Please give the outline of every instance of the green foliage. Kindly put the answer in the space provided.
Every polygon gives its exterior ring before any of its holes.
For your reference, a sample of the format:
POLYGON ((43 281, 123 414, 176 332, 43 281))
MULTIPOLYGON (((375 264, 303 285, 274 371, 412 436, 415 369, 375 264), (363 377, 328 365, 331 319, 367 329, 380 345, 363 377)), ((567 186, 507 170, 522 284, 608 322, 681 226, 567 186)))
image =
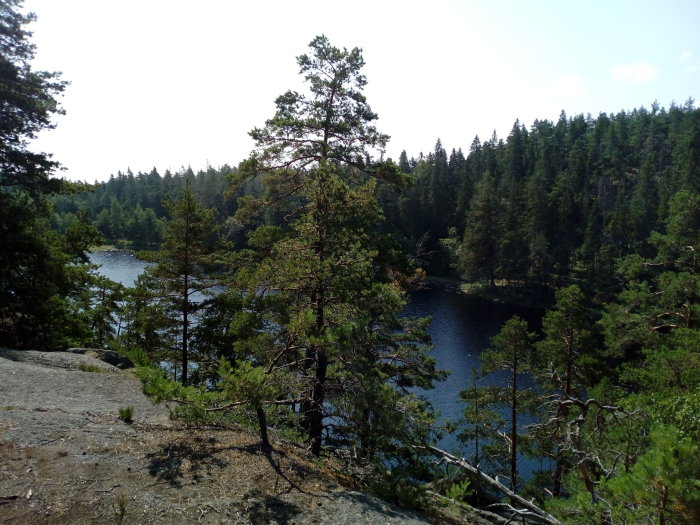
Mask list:
POLYGON ((681 436, 675 427, 665 426, 652 429, 648 448, 631 467, 602 482, 598 488, 598 495, 594 500, 582 490, 575 490, 573 496, 567 499, 553 500, 548 507, 572 524, 585 524, 603 521, 612 525, 621 525, 647 523, 688 524, 696 523, 700 517, 700 449, 693 439, 681 436))
POLYGON ((130 361, 136 366, 146 367, 147 366, 152 366, 153 364, 147 354, 140 348, 127 349, 123 348, 119 348, 120 353, 130 361))
MULTIPOLYGON (((173 174, 167 170, 163 176, 155 169, 147 173, 118 172, 107 181, 93 185, 72 186, 70 194, 55 196, 50 200, 55 208, 51 226, 62 232, 82 213, 88 213, 88 219, 111 244, 130 247, 151 249, 158 246, 163 240, 163 234, 170 215, 164 204, 170 199, 177 198, 188 185, 202 207, 216 210, 216 222, 223 227, 223 234, 230 240, 240 244, 244 242, 244 227, 230 218, 236 208, 235 198, 226 198, 228 179, 236 173, 236 169, 225 165, 217 169, 210 167, 195 173, 190 169, 183 169, 173 174)), ((240 190, 240 194, 253 193, 255 188, 246 186, 240 190)))
POLYGON ((78 368, 78 370, 85 372, 100 373, 104 371, 103 369, 98 366, 85 363, 79 363, 78 368))
POLYGON ((85 303, 93 276, 87 263, 86 250, 101 238, 82 212, 78 212, 70 222, 65 223, 61 234, 51 230, 48 223, 51 216, 50 196, 62 191, 71 192, 77 186, 50 177, 59 164, 50 159, 50 154, 31 152, 27 147, 39 131, 53 128, 52 116, 63 113, 56 99, 66 86, 57 73, 32 70, 35 46, 29 40, 31 34, 24 27, 35 18, 20 12, 21 2, 11 0, 0 5, 0 32, 3 36, 0 46, 0 155, 0 237, 2 241, 0 252, 0 335, 5 344, 18 348, 60 349, 72 345, 90 343, 92 326, 88 307, 85 303))
MULTIPOLYGON (((172 350, 176 345, 176 333, 177 327, 174 319, 168 313, 165 306, 159 299, 156 285, 152 277, 147 274, 141 274, 138 278, 134 286, 126 291, 122 316, 125 326, 119 341, 127 354, 134 352, 143 353, 147 362, 159 362, 173 359, 172 350)), ((135 363, 143 361, 139 358, 135 363)))
POLYGON ((123 522, 126 515, 127 507, 128 507, 127 498, 124 494, 120 494, 117 499, 116 505, 113 505, 112 508, 114 516, 114 521, 115 525, 121 525, 123 522))
POLYGON ((537 366, 536 374, 541 382, 549 391, 556 390, 561 391, 564 396, 574 396, 579 394, 586 385, 594 384, 600 371, 599 362, 596 356, 592 317, 591 312, 587 309, 583 293, 577 285, 572 285, 556 292, 556 305, 544 315, 542 330, 545 336, 536 346, 534 361, 537 366))
POLYGON ((495 386, 481 386, 477 384, 478 375, 474 372, 471 387, 461 391, 458 398, 465 406, 463 413, 463 420, 460 424, 460 432, 458 436, 460 441, 473 447, 473 453, 469 459, 475 464, 481 465, 483 469, 497 471, 501 469, 507 454, 504 442, 498 432, 505 427, 505 419, 496 409, 508 402, 502 388, 495 386))
POLYGON ((496 191, 494 181, 487 173, 477 187, 467 215, 467 226, 464 231, 464 236, 461 247, 462 253, 460 266, 463 271, 474 280, 485 279, 493 286, 497 275, 496 270, 498 262, 498 238, 501 227, 502 208, 495 191, 496 191))
POLYGON ((403 508, 421 510, 425 510, 429 507, 430 503, 425 487, 412 481, 409 473, 399 468, 395 468, 379 474, 377 479, 370 486, 371 490, 381 498, 394 503, 403 508))
POLYGON ((190 332, 191 338, 190 350, 198 367, 191 373, 191 381, 195 384, 216 383, 220 377, 220 362, 222 358, 232 363, 236 361, 237 357, 249 355, 252 350, 243 341, 253 346, 257 344, 256 335, 263 341, 267 336, 261 331, 258 317, 252 312, 245 309, 246 304, 243 294, 233 288, 229 288, 202 302, 198 313, 197 322, 190 332))
POLYGON ((406 177, 391 161, 373 161, 372 154, 382 153, 388 137, 378 132, 372 123, 376 118, 362 93, 366 81, 360 70, 364 63, 359 49, 341 50, 332 46, 325 37, 318 37, 310 43, 310 53, 297 58, 308 85, 308 93, 286 92, 276 100, 277 111, 264 127, 250 131, 257 148, 239 167, 238 183, 261 179, 264 192, 240 200, 237 215, 240 221, 267 214, 265 220, 277 219, 278 226, 261 226, 249 235, 250 251, 245 253, 238 279, 248 290, 247 312, 236 316, 233 321, 241 338, 235 342, 236 354, 250 356, 250 364, 231 375, 234 396, 239 388, 266 384, 266 375, 281 379, 275 402, 290 403, 284 411, 292 423, 298 416, 313 453, 319 455, 323 441, 340 448, 356 447, 365 458, 400 456, 409 442, 429 438, 432 415, 426 404, 408 390, 414 387, 426 388, 441 375, 426 354, 426 323, 397 317, 405 303, 378 248, 388 245, 375 231, 383 218, 376 200, 377 180, 402 185, 406 177), (292 409, 292 400, 297 400, 299 413, 292 409))
POLYGON ((30 41, 31 33, 24 28, 36 19, 34 15, 21 13, 22 2, 18 0, 9 0, 0 5, 0 30, 3 36, 0 46, 0 98, 3 102, 0 107, 0 190, 4 196, 6 191, 19 187, 33 196, 53 192, 60 188, 60 182, 49 178, 50 173, 59 166, 48 154, 30 152, 26 147, 39 131, 53 128, 53 115, 63 113, 56 98, 65 90, 66 82, 59 80, 60 74, 31 69, 36 47, 30 41))
POLYGON ((70 269, 71 276, 77 291, 68 301, 69 310, 76 322, 75 329, 74 342, 81 345, 102 347, 112 342, 116 335, 117 317, 121 310, 125 291, 123 286, 99 274, 96 266, 91 264, 74 265, 70 269))
POLYGON ((572 425, 582 416, 578 402, 585 394, 585 389, 594 384, 600 378, 597 351, 591 329, 592 323, 590 314, 586 308, 583 294, 579 286, 573 285, 556 292, 556 305, 544 315, 542 330, 545 337, 536 344, 536 351, 533 361, 535 376, 547 399, 544 410, 540 414, 541 423, 532 427, 537 454, 551 458, 555 465, 552 473, 553 493, 557 497, 561 495, 563 474, 576 466, 576 453, 579 443, 580 433, 571 431, 572 425))
POLYGON ((614 524, 641 523, 696 523, 700 515, 700 501, 697 497, 700 480, 698 441, 700 437, 700 425, 696 416, 700 378, 698 374, 699 345, 697 319, 698 308, 697 267, 694 254, 698 244, 698 199, 693 193, 684 190, 671 197, 664 230, 650 234, 648 257, 633 255, 620 262, 619 270, 629 282, 614 302, 608 305, 600 324, 604 330, 607 355, 622 363, 617 377, 634 388, 614 388, 611 382, 603 382, 593 388, 590 378, 587 389, 589 397, 597 400, 599 409, 593 419, 580 404, 572 415, 587 422, 579 428, 573 451, 577 453, 580 472, 598 474, 592 479, 570 473, 566 480, 569 499, 551 501, 551 508, 572 523, 604 522, 614 524), (592 460, 588 465, 582 457, 592 460), (644 413, 647 417, 633 416, 644 413))
POLYGON ((613 515, 619 514, 619 521, 638 522, 649 520, 670 523, 696 523, 700 517, 700 450, 696 442, 688 438, 681 438, 673 427, 664 427, 653 430, 651 434, 651 445, 645 454, 641 456, 629 472, 611 479, 605 488, 610 494, 612 500, 618 502, 628 502, 632 505, 621 505, 613 511, 613 515))
POLYGON ((518 382, 519 375, 531 371, 533 349, 532 344, 534 334, 528 332, 527 322, 515 316, 505 323, 499 332, 491 341, 491 345, 482 355, 482 372, 487 373, 502 370, 509 372, 509 377, 507 386, 496 392, 496 400, 500 405, 508 408, 510 415, 510 427, 507 440, 510 468, 510 480, 512 489, 516 491, 518 478, 517 465, 517 457, 520 450, 521 431, 518 418, 532 409, 535 394, 531 389, 519 387, 518 382))
POLYGON ((225 398, 234 402, 245 401, 255 408, 262 406, 263 402, 275 398, 279 393, 280 378, 275 378, 262 367, 253 365, 250 361, 238 361, 235 365, 231 365, 227 360, 222 359, 220 363, 220 373, 221 383, 220 388, 225 398))
POLYGON ((189 316, 197 313, 198 305, 191 297, 196 293, 206 292, 211 286, 207 269, 207 254, 211 252, 211 247, 206 244, 212 241, 216 230, 213 221, 214 210, 202 210, 188 186, 185 190, 181 199, 177 201, 168 201, 165 205, 171 215, 158 258, 158 264, 152 268, 154 277, 167 297, 172 298, 168 307, 176 312, 181 317, 182 327, 181 337, 182 347, 182 382, 186 385, 188 372, 189 316))
POLYGON ((650 241, 656 252, 652 258, 628 257, 620 267, 630 284, 618 295, 616 302, 609 305, 601 323, 605 331, 606 343, 612 354, 625 359, 626 364, 621 378, 647 391, 670 393, 694 388, 700 380, 697 370, 700 364, 698 325, 697 320, 700 315, 700 281, 695 253, 700 247, 700 199, 689 191, 680 191, 671 200, 664 233, 652 233, 650 241))
MULTIPOLYGON (((414 160, 403 154, 402 173, 412 175, 413 184, 407 187, 408 177, 397 174, 391 163, 376 163, 364 167, 383 180, 387 175, 395 184, 380 181, 376 189, 387 222, 379 227, 392 236, 414 263, 432 273, 449 272, 458 267, 470 279, 488 279, 543 293, 575 281, 598 298, 609 301, 625 282, 613 273, 616 259, 635 253, 648 257, 652 250, 648 233, 662 230, 671 199, 680 190, 695 192, 690 161, 694 154, 699 110, 688 104, 650 111, 643 109, 591 117, 562 115, 558 122, 537 119, 527 131, 518 121, 505 141, 493 136, 483 143, 476 137, 466 158, 461 150, 446 152, 438 139, 433 151, 414 160), (483 213, 487 201, 498 210, 495 222, 483 213), (459 254, 454 266, 445 258, 457 248, 459 254), (485 186, 492 198, 484 200, 485 186), (445 251, 444 239, 452 243, 445 251)), ((223 224, 226 237, 243 247, 246 232, 262 222, 268 224, 283 221, 286 211, 273 205, 291 198, 283 175, 273 170, 258 178, 226 166, 196 173, 185 169, 173 174, 119 172, 109 181, 98 186, 96 191, 58 200, 56 226, 64 229, 79 210, 86 208, 102 233, 112 241, 123 235, 137 243, 158 242, 167 213, 161 202, 167 195, 173 196, 189 182, 203 207, 217 209, 217 224, 223 224), (229 197, 243 197, 238 220, 229 217, 237 209, 236 198, 223 199, 227 177, 235 183, 229 197), (142 216, 151 209, 158 223, 147 227, 142 216), (156 241, 141 239, 150 231, 156 241)), ((300 93, 280 98, 280 104, 309 102, 312 98, 300 93)), ((299 149, 294 159, 302 162, 318 145, 299 149)), ((271 118, 271 124, 283 126, 289 114, 281 112, 279 122, 271 118)), ((254 170, 266 162, 262 156, 248 164, 254 170)), ((363 114, 360 105, 353 111, 350 104, 345 115, 363 114)), ((322 121, 320 115, 309 114, 309 121, 322 121)), ((344 154, 340 148, 328 158, 344 154)))
POLYGON ((120 407, 118 411, 119 415, 119 418, 125 422, 126 423, 132 423, 133 419, 133 407, 131 406, 126 406, 124 407, 120 407))
POLYGON ((652 394, 648 408, 654 421, 661 425, 671 426, 676 429, 680 438, 688 438, 696 442, 700 442, 700 413, 697 409, 700 404, 700 381, 696 381, 694 389, 678 392, 666 397, 652 394))
POLYGON ((466 478, 462 480, 454 483, 447 488, 445 492, 445 496, 451 499, 461 502, 466 502, 468 497, 472 496, 474 492, 471 486, 471 483, 469 479, 466 478))
POLYGON ((321 35, 297 61, 309 91, 287 91, 276 100, 276 113, 264 126, 251 131, 256 150, 238 168, 118 174, 91 188, 50 178, 58 164, 28 149, 29 141, 61 112, 57 99, 66 85, 55 73, 32 71, 33 46, 24 27, 33 17, 19 13, 20 2, 2 3, 0 139, 0 329, 3 343, 19 347, 111 346, 122 349, 138 364, 145 390, 157 400, 176 403, 172 411, 190 423, 252 421, 254 409, 262 430, 268 417, 279 432, 304 433, 315 453, 324 445, 357 448, 363 456, 391 465, 389 492, 404 503, 423 498, 409 481, 423 477, 409 445, 434 439, 432 410, 415 392, 444 377, 428 354, 427 321, 398 317, 407 300, 401 290, 411 266, 439 273, 457 269, 472 280, 537 290, 544 297, 556 288, 556 304, 543 319, 543 339, 534 346, 523 322, 509 321, 484 355, 484 370, 511 371, 510 388, 481 388, 476 381, 459 396, 467 403, 462 439, 475 443, 477 464, 502 456, 506 422, 515 453, 519 414, 531 402, 517 384, 517 374, 533 370, 543 395, 542 420, 532 428, 533 451, 556 461, 547 486, 569 498, 552 504, 572 519, 616 522, 696 520, 698 417, 700 285, 697 254, 700 249, 699 110, 692 104, 626 112, 535 121, 529 131, 517 121, 506 139, 473 140, 468 154, 445 151, 439 139, 430 153, 411 160, 404 151, 397 166, 382 156, 389 137, 374 126, 377 116, 365 101, 362 50, 337 48, 321 35), (162 242, 163 251, 151 255, 156 265, 129 291, 97 274, 85 254, 101 237, 149 248, 162 242), (229 290, 201 303, 191 295, 210 288, 214 269, 229 290), (222 238, 242 248, 237 254, 211 256, 217 224, 222 238), (599 326, 586 306, 595 300, 608 302, 599 326), (169 373, 191 386, 172 381, 154 363, 171 362, 169 373), (114 341, 117 315, 123 324, 119 341, 114 341), (510 406, 510 422, 495 409, 510 406), (599 349, 598 328, 604 333, 605 349, 599 349), (189 374, 192 355, 199 365, 189 374))
POLYGON ((142 384, 144 393, 155 403, 167 403, 172 417, 189 426, 198 427, 205 425, 211 425, 226 428, 233 428, 239 425, 243 425, 249 428, 254 428, 253 420, 247 412, 241 411, 240 406, 232 406, 229 399, 224 396, 221 391, 212 390, 200 385, 193 385, 183 386, 181 382, 169 378, 166 372, 157 365, 152 364, 144 366, 136 366, 136 373, 142 384))
POLYGON ((648 257, 651 247, 648 233, 661 230, 672 196, 680 190, 696 192, 697 174, 688 159, 695 157, 699 109, 690 104, 680 107, 672 105, 667 112, 656 105, 652 113, 643 108, 617 114, 601 114, 596 118, 579 115, 569 118, 563 113, 558 122, 537 119, 527 131, 518 121, 505 141, 493 136, 483 143, 476 136, 466 157, 458 150, 448 156, 438 140, 434 151, 412 160, 403 152, 403 169, 413 175, 415 184, 398 196, 398 206, 386 197, 382 202, 386 215, 396 221, 385 228, 399 239, 404 250, 410 254, 419 245, 423 255, 420 264, 434 273, 449 271, 450 265, 444 263, 443 240, 461 240, 456 268, 469 280, 501 281, 522 288, 557 288, 575 281, 597 298, 609 301, 624 283, 614 275, 616 259, 635 253, 648 257))
POLYGON ((187 185, 181 199, 167 201, 166 206, 172 216, 164 234, 164 241, 159 252, 149 252, 157 264, 148 267, 130 292, 125 313, 128 323, 124 340, 128 348, 141 348, 152 361, 179 360, 181 381, 187 385, 190 365, 189 349, 191 341, 190 326, 200 310, 206 305, 195 299, 196 294, 208 294, 213 285, 210 275, 212 264, 211 257, 216 230, 213 220, 214 210, 203 210, 187 185))

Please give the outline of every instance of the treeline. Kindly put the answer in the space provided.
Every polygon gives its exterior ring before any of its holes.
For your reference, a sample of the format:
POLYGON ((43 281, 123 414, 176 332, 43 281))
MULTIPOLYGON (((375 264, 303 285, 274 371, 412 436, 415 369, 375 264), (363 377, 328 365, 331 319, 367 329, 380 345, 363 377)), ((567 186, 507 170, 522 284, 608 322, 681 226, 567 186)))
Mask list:
POLYGON ((167 201, 180 197, 188 184, 203 207, 217 209, 218 220, 222 223, 232 216, 236 208, 236 194, 227 197, 230 176, 237 170, 226 165, 219 168, 209 167, 196 173, 190 168, 184 168, 174 173, 167 169, 162 176, 154 167, 149 173, 141 172, 135 174, 129 169, 111 176, 108 181, 96 184, 88 191, 73 195, 57 195, 53 197, 54 213, 51 225, 59 231, 65 232, 80 214, 86 215, 108 242, 117 244, 126 241, 138 247, 145 247, 161 244, 164 221, 168 220, 167 201))
POLYGON ((690 99, 682 106, 672 104, 667 110, 653 103, 651 110, 642 108, 610 115, 603 113, 596 118, 580 115, 567 118, 563 111, 558 121, 538 120, 528 129, 517 121, 505 141, 494 136, 484 143, 475 137, 466 156, 460 149, 447 153, 438 140, 433 152, 409 160, 404 151, 399 160, 399 168, 413 175, 414 184, 399 196, 387 190, 380 197, 391 227, 408 251, 420 246, 418 255, 439 272, 451 269, 469 280, 553 287, 572 282, 582 282, 587 291, 604 292, 611 284, 616 259, 635 253, 650 255, 649 233, 663 230, 663 221, 668 217, 669 201, 681 189, 700 190, 700 111, 690 99))
MULTIPOLYGON (((649 233, 662 230, 671 197, 681 189, 700 189, 700 112, 689 99, 683 106, 641 108, 609 115, 567 117, 563 112, 558 121, 538 120, 528 129, 517 121, 505 141, 493 135, 486 143, 475 137, 466 156, 460 148, 448 154, 438 139, 433 151, 410 159, 404 150, 397 163, 401 171, 412 175, 413 183, 406 190, 380 183, 376 192, 386 219, 381 226, 417 264, 433 274, 461 276, 472 282, 502 283, 539 289, 546 293, 571 282, 583 283, 585 290, 609 299, 617 259, 633 253, 650 255, 649 233)), ((121 172, 95 187, 93 191, 75 196, 56 196, 53 226, 64 232, 82 209, 110 243, 127 240, 138 246, 160 243, 166 214, 165 199, 178 197, 187 183, 203 207, 216 209, 216 222, 227 225, 228 233, 240 248, 247 242, 241 225, 232 218, 237 208, 237 197, 262 192, 260 184, 227 195, 230 178, 238 169, 225 166, 194 172, 189 168, 160 175, 155 168, 150 173, 121 172)), ((261 220, 273 223, 275 217, 267 216, 261 220)))
MULTIPOLYGON (((700 245, 700 112, 690 100, 683 106, 569 118, 562 114, 558 122, 538 121, 528 130, 517 122, 506 140, 474 141, 467 156, 457 149, 448 155, 438 140, 433 152, 410 160, 404 151, 398 161, 357 173, 351 157, 304 172, 273 167, 274 154, 261 169, 255 154, 237 169, 117 175, 90 193, 54 199, 57 212, 89 220, 109 239, 148 244, 137 233, 138 217, 148 210, 163 242, 157 262, 130 291, 93 283, 93 344, 112 344, 153 362, 170 362, 170 380, 156 367, 142 369, 147 390, 158 398, 178 398, 182 418, 218 422, 221 403, 242 403, 253 409, 266 444, 268 426, 304 435, 316 455, 326 446, 357 446, 365 458, 409 456, 418 435, 428 444, 433 431, 431 409, 402 388, 428 385, 443 376, 424 353, 426 320, 396 320, 402 301, 391 292, 411 271, 423 266, 432 274, 452 274, 494 289, 536 292, 551 305, 536 335, 519 318, 508 321, 483 356, 483 373, 507 372, 503 386, 481 386, 479 376, 458 395, 466 408, 456 430, 478 469, 476 477, 429 470, 418 453, 391 475, 445 485, 450 497, 469 501, 494 495, 478 472, 508 479, 499 488, 513 499, 526 493, 537 514, 544 508, 570 523, 634 523, 644 519, 689 524, 700 515, 696 493, 699 426, 692 414, 698 398, 700 291, 696 250, 700 245), (518 468, 523 455, 546 460, 547 467, 526 481, 518 468), (379 356, 388 351, 406 361, 399 367, 389 367, 379 356), (415 423, 394 412, 400 397, 415 423), (124 326, 98 323, 118 312, 124 326), (378 427, 402 437, 381 441, 378 427), (339 427, 324 436, 329 416, 339 427), (225 293, 210 293, 221 282, 227 285, 225 293), (388 390, 377 387, 394 374, 388 390), (378 390, 358 392, 364 382, 378 390)), ((423 496, 419 486, 386 495, 413 504, 423 496)))
MULTIPOLYGON (((692 414, 698 398, 700 292, 696 250, 700 244, 699 156, 700 113, 690 101, 684 105, 588 118, 582 116, 535 123, 529 131, 517 123, 506 140, 474 141, 467 157, 455 150, 448 156, 438 140, 434 151, 411 161, 403 152, 392 184, 338 165, 278 179, 249 159, 240 168, 161 176, 154 170, 149 176, 165 207, 156 217, 163 227, 164 243, 154 265, 126 295, 103 284, 94 312, 118 312, 124 324, 117 335, 115 325, 101 327, 100 340, 170 366, 170 380, 156 367, 142 369, 147 390, 157 398, 178 398, 181 418, 219 423, 222 402, 243 403, 256 414, 264 443, 268 426, 305 435, 317 455, 324 446, 358 446, 366 458, 412 456, 409 462, 394 463, 394 482, 428 481, 453 498, 472 502, 495 496, 483 473, 506 479, 497 486, 514 500, 523 493, 542 522, 627 523, 664 519, 667 523, 692 523, 700 514, 696 493, 699 426, 692 414), (443 376, 423 353, 425 320, 404 320, 405 340, 393 315, 401 304, 391 293, 401 272, 420 266, 434 273, 451 273, 500 289, 538 290, 552 299, 539 334, 530 333, 524 320, 509 320, 484 354, 482 373, 507 373, 502 385, 482 387, 479 376, 457 396, 466 408, 456 430, 477 469, 477 477, 428 469, 410 443, 429 443, 433 432, 431 408, 407 395, 413 424, 393 411, 403 385, 427 385, 443 376), (360 384, 396 373, 395 390, 356 391, 360 384), (547 466, 527 481, 518 468, 523 456, 538 458, 547 466), (232 183, 240 200, 212 200, 204 182, 221 184, 221 196, 232 183), (377 357, 384 348, 407 361, 395 370, 377 357), (233 231, 238 236, 234 251, 201 240, 231 240, 233 231), (337 434, 323 436, 324 419, 332 415, 337 434), (381 441, 378 427, 402 437, 381 441), (228 285, 224 294, 206 293, 222 281, 228 285), (394 312, 381 309, 389 297, 394 312), (362 365, 345 360, 346 350, 362 365), (205 293, 205 300, 193 300, 194 292, 205 293), (327 366, 336 359, 333 380, 327 366), (303 183, 304 193, 289 193, 303 183)), ((110 204, 90 215, 111 214, 117 201, 128 216, 150 201, 141 184, 148 176, 121 174, 76 200, 88 210, 91 202, 110 204)), ((384 493, 406 504, 417 504, 425 493, 411 484, 384 493)))

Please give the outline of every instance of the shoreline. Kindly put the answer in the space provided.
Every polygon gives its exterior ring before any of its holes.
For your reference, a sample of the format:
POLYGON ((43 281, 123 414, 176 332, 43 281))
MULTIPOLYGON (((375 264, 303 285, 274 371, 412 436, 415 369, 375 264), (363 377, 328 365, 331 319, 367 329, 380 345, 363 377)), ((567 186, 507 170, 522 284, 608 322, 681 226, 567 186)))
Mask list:
POLYGON ((529 287, 500 284, 493 287, 483 282, 469 282, 456 278, 436 276, 430 276, 425 280, 427 287, 435 287, 491 302, 505 304, 522 308, 541 309, 545 310, 549 305, 549 301, 542 295, 542 291, 536 291, 529 287))

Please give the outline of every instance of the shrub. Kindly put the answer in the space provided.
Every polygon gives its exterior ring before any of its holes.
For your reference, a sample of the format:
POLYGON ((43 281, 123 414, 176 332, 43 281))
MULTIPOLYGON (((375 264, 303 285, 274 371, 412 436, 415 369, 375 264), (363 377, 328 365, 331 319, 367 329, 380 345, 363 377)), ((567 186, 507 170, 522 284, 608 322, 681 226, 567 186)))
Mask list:
POLYGON ((103 372, 103 369, 98 366, 89 364, 87 363, 82 362, 78 364, 78 369, 84 372, 89 372, 98 373, 103 372))
POLYGON ((130 424, 133 420, 133 407, 131 406, 125 406, 127 407, 123 407, 119 408, 119 418, 125 422, 130 424))

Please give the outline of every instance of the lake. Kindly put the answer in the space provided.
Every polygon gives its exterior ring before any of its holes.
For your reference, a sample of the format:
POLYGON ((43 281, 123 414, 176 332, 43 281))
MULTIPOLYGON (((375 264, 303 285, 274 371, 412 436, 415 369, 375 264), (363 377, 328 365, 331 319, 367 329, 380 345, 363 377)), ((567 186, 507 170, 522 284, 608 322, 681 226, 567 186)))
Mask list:
POLYGON ((132 252, 125 250, 110 250, 108 251, 92 252, 88 254, 91 263, 100 265, 99 272, 103 275, 114 281, 118 282, 127 287, 133 287, 137 278, 149 264, 135 257, 132 252))
MULTIPOLYGON (((434 346, 432 353, 439 368, 446 369, 452 372, 445 381, 437 383, 434 389, 427 392, 426 396, 440 414, 440 420, 459 421, 464 405, 457 401, 458 393, 472 385, 474 370, 480 368, 480 355, 489 345, 491 338, 496 335, 503 323, 516 314, 526 319, 534 317, 532 311, 482 299, 466 295, 457 291, 438 287, 411 292, 411 301, 406 310, 406 314, 417 317, 432 316, 429 330, 434 346)), ((439 444, 448 451, 459 448, 455 435, 446 435, 439 444)), ((493 384, 507 381, 507 373, 489 375, 480 384, 493 384)))
MULTIPOLYGON (((432 352, 439 368, 451 370, 450 376, 425 395, 440 413, 440 420, 458 421, 464 406, 457 401, 458 392, 471 386, 473 370, 479 367, 481 352, 488 347, 490 339, 496 334, 503 323, 513 315, 517 314, 526 319, 535 320, 532 311, 498 303, 467 296, 459 292, 438 287, 413 292, 405 314, 417 317, 432 316, 429 330, 434 346, 432 352)), ((90 253, 90 261, 100 265, 100 273, 127 286, 131 286, 148 263, 139 260, 126 250, 90 253)), ((453 452, 461 449, 454 435, 445 435, 439 444, 443 448, 453 452)), ((505 374, 492 374, 484 381, 489 384, 505 381, 505 374)), ((530 470, 525 466, 524 471, 530 470)))

